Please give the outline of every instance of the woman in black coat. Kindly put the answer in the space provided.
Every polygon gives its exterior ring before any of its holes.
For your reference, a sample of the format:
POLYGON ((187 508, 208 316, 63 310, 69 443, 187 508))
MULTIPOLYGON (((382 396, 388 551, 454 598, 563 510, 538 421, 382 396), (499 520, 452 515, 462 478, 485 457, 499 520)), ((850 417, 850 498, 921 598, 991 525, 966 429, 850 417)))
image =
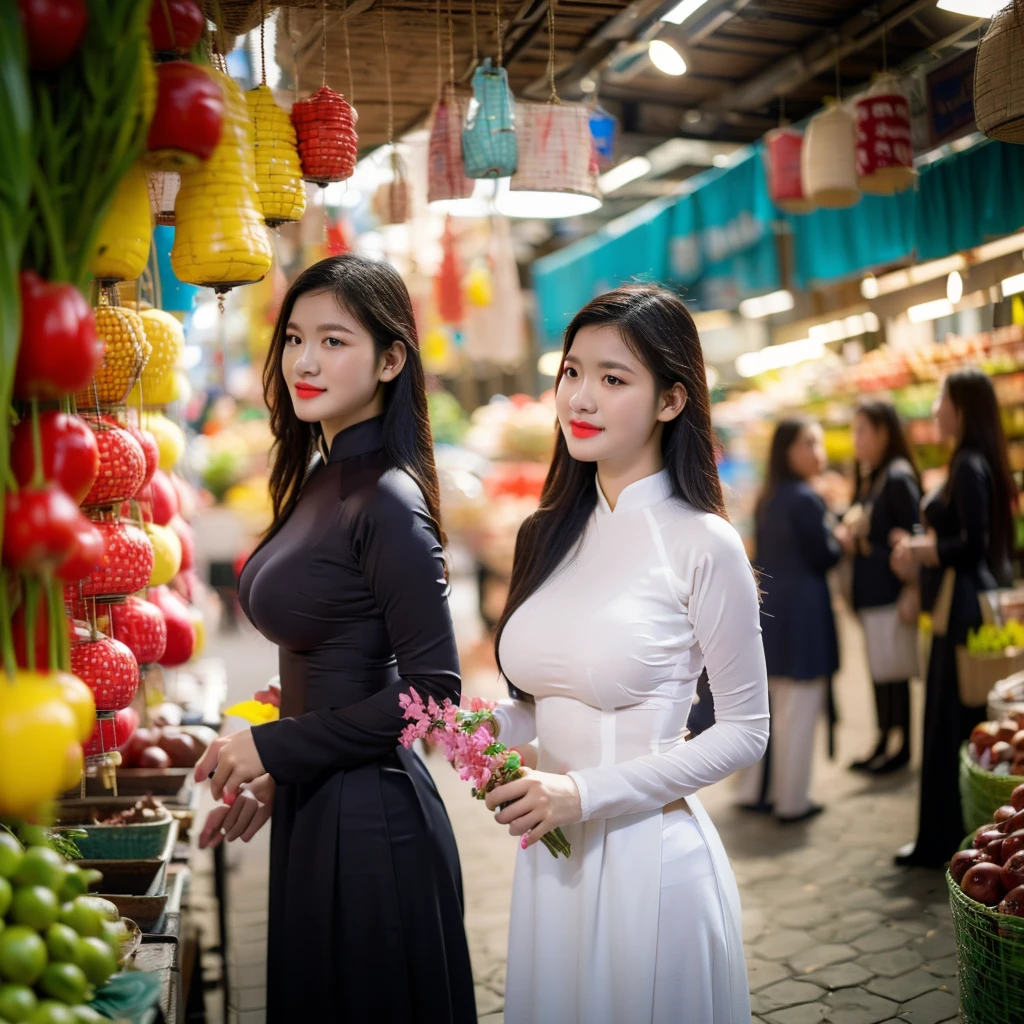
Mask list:
POLYGON ((922 517, 928 532, 921 536, 903 536, 893 550, 893 566, 901 576, 915 565, 922 566, 922 605, 932 611, 933 637, 927 675, 918 834, 916 842, 899 853, 897 863, 904 866, 939 866, 950 859, 965 835, 958 786, 958 750, 985 711, 964 706, 960 700, 956 648, 966 642, 968 631, 982 624, 982 595, 1010 582, 1014 510, 1017 494, 1010 469, 997 400, 990 379, 977 368, 953 372, 946 380, 935 412, 941 436, 955 446, 946 485, 925 499, 922 517))
POLYGON ((829 679, 839 666, 837 637, 826 573, 840 558, 842 549, 829 524, 827 506, 808 482, 826 468, 822 427, 816 421, 793 418, 778 423, 771 446, 766 483, 757 507, 757 543, 754 563, 759 572, 762 591, 762 632, 771 701, 771 733, 768 751, 761 763, 744 773, 739 784, 741 801, 750 809, 773 809, 778 819, 786 823, 802 821, 820 812, 822 808, 812 802, 809 795, 816 723, 823 708, 829 679))
POLYGON ((919 473, 895 408, 889 402, 869 401, 858 406, 852 423, 856 459, 854 492, 861 517, 851 528, 840 526, 836 533, 848 554, 853 556, 853 608, 860 616, 866 635, 879 730, 878 744, 869 756, 850 765, 852 769, 883 775, 904 768, 910 760, 910 676, 917 676, 916 608, 901 617, 900 599, 905 585, 892 570, 890 563, 893 534, 911 534, 919 520, 921 489, 919 473), (899 730, 901 747, 891 758, 886 754, 891 731, 899 730))

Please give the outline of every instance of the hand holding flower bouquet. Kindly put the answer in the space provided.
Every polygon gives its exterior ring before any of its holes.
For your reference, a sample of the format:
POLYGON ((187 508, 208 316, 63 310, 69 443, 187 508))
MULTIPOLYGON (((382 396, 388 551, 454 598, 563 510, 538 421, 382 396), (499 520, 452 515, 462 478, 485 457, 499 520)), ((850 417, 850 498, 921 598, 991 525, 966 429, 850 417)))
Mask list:
MULTIPOLYGON (((400 743, 408 749, 419 739, 439 748, 464 781, 473 781, 473 798, 483 800, 491 789, 525 776, 520 754, 494 739, 495 716, 493 710, 497 703, 473 697, 467 710, 457 708, 447 698, 440 706, 430 697, 425 704, 415 689, 410 687, 409 693, 401 695, 399 699, 404 718, 411 723, 400 734, 400 743)), ((568 858, 571 854, 570 844, 559 827, 543 835, 541 840, 556 859, 560 853, 568 858)))

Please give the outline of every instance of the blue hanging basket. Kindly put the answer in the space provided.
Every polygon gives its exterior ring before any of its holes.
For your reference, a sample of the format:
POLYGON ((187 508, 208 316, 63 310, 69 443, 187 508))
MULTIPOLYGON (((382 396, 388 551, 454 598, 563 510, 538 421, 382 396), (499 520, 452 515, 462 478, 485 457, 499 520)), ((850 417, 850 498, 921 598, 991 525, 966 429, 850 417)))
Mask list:
POLYGON ((614 166, 618 124, 617 119, 597 104, 590 114, 589 123, 590 129, 598 159, 600 169, 604 171, 614 166))
POLYGON ((462 145, 466 176, 475 179, 492 179, 510 177, 517 170, 518 154, 515 126, 515 105, 505 69, 493 67, 488 57, 475 71, 473 77, 473 94, 462 135, 462 145))

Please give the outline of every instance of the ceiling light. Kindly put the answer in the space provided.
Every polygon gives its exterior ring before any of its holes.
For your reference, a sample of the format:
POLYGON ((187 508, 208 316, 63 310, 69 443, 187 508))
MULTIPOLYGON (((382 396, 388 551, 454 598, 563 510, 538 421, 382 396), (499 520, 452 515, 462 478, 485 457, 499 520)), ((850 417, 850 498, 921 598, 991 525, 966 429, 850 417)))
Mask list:
MULTIPOLYGON (((709 0, 682 0, 665 15, 660 19, 665 22, 678 25, 684 22, 706 4, 709 0)), ((961 0, 961 2, 969 2, 969 0, 961 0)))
POLYGON ((770 346, 754 352, 745 353, 737 357, 735 364, 738 375, 742 377, 752 377, 768 371, 782 368, 813 359, 821 358, 825 354, 824 342, 808 338, 782 344, 770 346))
POLYGON ((648 52, 651 62, 658 70, 667 75, 674 76, 681 76, 686 72, 687 66, 684 60, 677 50, 669 43, 655 38, 649 45, 648 52))
POLYGON ((860 286, 861 293, 864 298, 870 300, 877 298, 879 291, 877 278, 873 275, 869 274, 862 279, 860 286))
POLYGON ((744 300, 739 305, 739 311, 741 315, 749 319, 757 319, 778 313, 786 312, 794 308, 795 301, 791 293, 786 290, 780 290, 772 293, 744 300))
POLYGON ((954 270, 949 274, 947 279, 946 294, 948 301, 954 304, 960 302, 963 296, 964 288, 963 280, 962 276, 959 272, 954 270))
POLYGON ((469 218, 487 218, 495 212, 495 199, 497 191, 497 183, 495 179, 478 179, 471 197, 448 200, 437 200, 427 205, 431 213, 469 218))
POLYGON ((937 9, 974 18, 991 18, 1006 5, 1006 0, 938 0, 937 9))
POLYGON ((599 177, 598 184, 602 192, 606 194, 616 191, 633 181, 647 175, 651 170, 651 163, 645 156, 637 156, 625 161, 611 169, 599 177))
POLYGON ((497 212, 509 218, 540 219, 552 219, 569 218, 586 215, 600 209, 603 204, 601 198, 575 193, 516 191, 505 191, 499 193, 496 203, 497 212))
POLYGON ((908 317, 912 323, 921 323, 952 315, 954 311, 954 304, 947 298, 932 301, 912 306, 908 310, 908 317))
POLYGON ((543 376, 552 377, 556 377, 560 368, 562 360, 562 354, 561 350, 553 350, 544 353, 538 358, 537 369, 539 374, 543 376))
POLYGON ((1024 292, 1024 272, 1002 280, 1001 285, 1003 299, 1024 292))
POLYGON ((874 312, 870 311, 864 314, 864 322, 866 331, 870 333, 877 333, 881 327, 880 321, 877 315, 874 312))

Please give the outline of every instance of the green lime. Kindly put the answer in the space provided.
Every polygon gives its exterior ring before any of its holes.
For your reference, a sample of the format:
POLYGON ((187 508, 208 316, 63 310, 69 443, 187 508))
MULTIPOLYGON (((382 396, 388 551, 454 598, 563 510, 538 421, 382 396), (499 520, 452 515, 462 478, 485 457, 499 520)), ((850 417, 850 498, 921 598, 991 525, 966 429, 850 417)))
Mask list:
POLYGON ((47 930, 45 936, 50 961, 77 963, 81 966, 78 959, 80 938, 77 932, 69 926, 61 923, 54 923, 47 930))
POLYGON ((39 1005, 34 1013, 29 1019, 29 1024, 76 1024, 75 1015, 71 1007, 55 1000, 44 1000, 39 1005))
POLYGON ((50 963, 45 967, 37 986, 48 995, 70 1005, 76 1005, 85 1001, 90 987, 85 973, 74 963, 50 963))
POLYGON ((109 1024, 109 1019, 101 1015, 90 1006, 82 1004, 72 1008, 76 1024, 109 1024))
POLYGON ((8 879, 0 875, 0 919, 5 917, 11 905, 13 892, 12 887, 8 879))
POLYGON ((23 925, 11 925, 0 936, 0 974, 8 981, 31 986, 39 978, 47 964, 47 955, 46 946, 42 938, 32 929, 23 925))
POLYGON ((129 935, 127 927, 124 922, 120 920, 116 922, 103 922, 102 928, 101 937, 114 952, 116 956, 120 956, 122 947, 129 940, 129 935))
POLYGON ((107 980, 117 971, 117 953, 101 938, 85 938, 78 940, 77 954, 75 962, 81 967, 90 983, 98 988, 104 985, 107 980))
POLYGON ((15 837, 5 830, 0 829, 0 877, 11 878, 16 872, 24 854, 21 844, 15 837))
POLYGON ((11 984, 5 984, 0 987, 0 1015, 7 1019, 17 1022, 28 1020, 36 1008, 38 1001, 36 996, 32 989, 25 985, 11 984))
POLYGON ((66 863, 64 867, 64 877, 58 893, 58 897, 61 904, 68 902, 87 892, 88 888, 87 876, 74 864, 66 863))
POLYGON ((112 902, 97 896, 93 896, 86 895, 75 899, 75 903, 82 902, 96 910, 104 920, 111 922, 116 922, 120 920, 120 913, 117 907, 112 902))
POLYGON ((57 891, 64 882, 64 859, 48 846, 30 846, 26 851, 13 880, 16 885, 40 885, 57 891))
POLYGON ((29 926, 38 931, 44 931, 57 920, 61 908, 54 890, 41 885, 27 885, 15 889, 11 905, 10 917, 15 923, 29 926))
POLYGON ((59 920, 73 929, 81 936, 100 936, 103 919, 98 911, 86 903, 84 897, 79 897, 62 907, 59 920))

